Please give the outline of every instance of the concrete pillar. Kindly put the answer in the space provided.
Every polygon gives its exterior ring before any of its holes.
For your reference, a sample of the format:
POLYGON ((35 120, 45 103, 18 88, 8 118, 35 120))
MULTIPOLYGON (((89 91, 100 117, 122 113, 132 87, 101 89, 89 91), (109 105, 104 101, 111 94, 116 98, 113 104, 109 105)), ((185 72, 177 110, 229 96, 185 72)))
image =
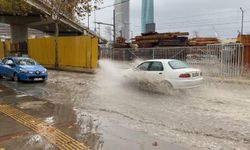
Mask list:
POLYGON ((28 36, 28 29, 27 25, 23 24, 11 24, 11 40, 13 43, 26 42, 27 42, 28 36))
POLYGON ((28 52, 27 46, 28 34, 28 28, 26 24, 12 24, 10 25, 11 29, 11 41, 12 45, 11 46, 11 50, 15 52, 19 52, 20 55, 25 54, 29 53, 28 52))

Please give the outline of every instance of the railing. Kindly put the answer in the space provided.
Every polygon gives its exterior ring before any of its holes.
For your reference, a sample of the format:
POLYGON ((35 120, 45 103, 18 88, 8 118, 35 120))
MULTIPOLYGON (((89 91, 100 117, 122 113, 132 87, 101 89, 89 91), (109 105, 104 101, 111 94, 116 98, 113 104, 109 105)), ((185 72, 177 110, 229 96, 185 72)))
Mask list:
POLYGON ((184 61, 194 67, 199 68, 203 71, 205 75, 216 76, 241 76, 243 72, 244 68, 243 60, 244 58, 244 46, 241 44, 234 43, 232 44, 216 44, 204 46, 194 47, 180 47, 158 48, 139 48, 135 49, 127 48, 114 48, 116 49, 102 48, 100 51, 100 58, 106 58, 115 60, 126 61, 131 61, 135 59, 141 59, 145 60, 152 59, 176 59, 184 61))

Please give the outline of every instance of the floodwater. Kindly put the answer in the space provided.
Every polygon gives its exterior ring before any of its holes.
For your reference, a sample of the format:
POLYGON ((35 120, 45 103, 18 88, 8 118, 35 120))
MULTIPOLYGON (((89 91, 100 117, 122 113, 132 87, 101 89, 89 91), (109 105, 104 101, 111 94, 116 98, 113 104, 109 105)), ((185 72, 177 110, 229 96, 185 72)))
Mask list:
MULTIPOLYGON (((51 71, 49 73, 49 80, 45 83, 16 83, 9 81, 1 80, 0 83, 25 94, 41 98, 46 99, 55 104, 61 104, 70 106, 76 117, 76 121, 81 127, 79 134, 91 133, 99 136, 92 149, 103 149, 107 150, 114 149, 124 150, 131 149, 139 150, 150 149, 219 149, 240 149, 245 150, 250 149, 250 85, 223 83, 219 83, 211 81, 205 81, 201 88, 184 91, 177 91, 166 94, 158 93, 143 89, 143 90, 127 81, 122 75, 124 71, 129 66, 118 62, 113 62, 106 60, 100 61, 100 68, 95 75, 78 73, 51 71), (156 145, 151 143, 157 143, 156 145)), ((92 136, 86 136, 85 143, 90 138, 97 138, 92 136)), ((28 107, 28 105, 23 103, 21 107, 28 107)), ((61 109, 61 118, 65 112, 61 109)), ((52 118, 48 118, 48 123, 52 118)), ((34 106, 39 107, 39 104, 34 106)))

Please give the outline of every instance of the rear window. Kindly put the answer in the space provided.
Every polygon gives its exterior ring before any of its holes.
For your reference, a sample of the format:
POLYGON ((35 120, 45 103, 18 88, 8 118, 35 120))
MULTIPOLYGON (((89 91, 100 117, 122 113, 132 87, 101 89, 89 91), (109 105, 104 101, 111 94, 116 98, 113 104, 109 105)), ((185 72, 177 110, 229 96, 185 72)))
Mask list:
POLYGON ((169 64, 172 69, 178 69, 189 68, 188 64, 184 62, 180 61, 170 61, 169 64))

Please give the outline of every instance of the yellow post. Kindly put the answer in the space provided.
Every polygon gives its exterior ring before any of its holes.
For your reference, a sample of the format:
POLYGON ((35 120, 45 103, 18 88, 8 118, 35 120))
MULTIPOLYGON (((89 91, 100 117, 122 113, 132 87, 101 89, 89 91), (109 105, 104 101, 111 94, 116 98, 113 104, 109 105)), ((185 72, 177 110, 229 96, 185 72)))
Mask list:
POLYGON ((0 41, 0 58, 1 60, 4 56, 4 43, 0 41))

